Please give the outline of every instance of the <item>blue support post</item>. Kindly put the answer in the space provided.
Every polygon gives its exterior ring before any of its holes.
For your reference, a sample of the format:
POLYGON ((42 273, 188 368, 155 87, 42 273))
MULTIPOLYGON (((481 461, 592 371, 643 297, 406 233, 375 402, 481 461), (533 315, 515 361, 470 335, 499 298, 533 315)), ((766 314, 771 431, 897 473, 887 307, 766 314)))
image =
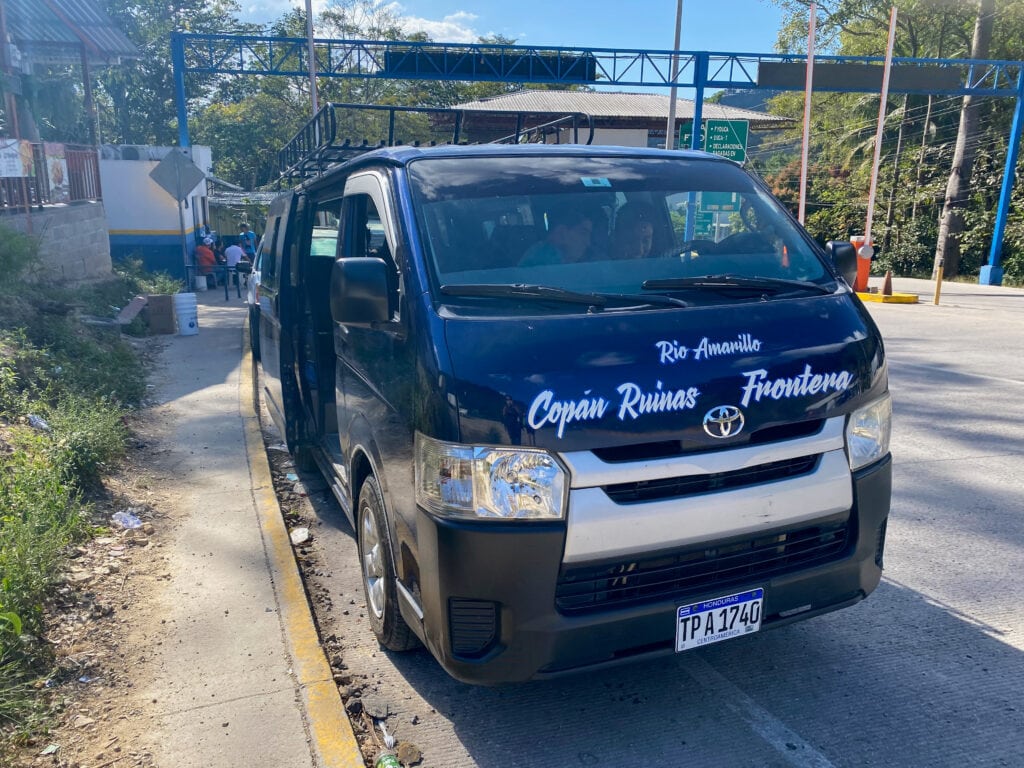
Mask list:
POLYGON ((187 118, 187 106, 184 77, 185 73, 184 40, 181 32, 172 32, 171 36, 172 56, 172 65, 177 113, 179 141, 180 148, 190 148, 190 141, 187 118))
MULTIPOLYGON (((691 133, 691 149, 701 150, 702 117, 704 93, 707 80, 709 55, 706 51, 696 54, 694 61, 695 68, 694 75, 695 96, 694 101, 694 112, 691 133)), ((688 195, 687 204, 687 212, 685 224, 684 235, 686 242, 694 240, 696 212, 696 194, 692 192, 688 195)), ((669 137, 666 137, 666 146, 668 146, 669 137)))
POLYGON ((1003 272, 1000 263, 1005 230, 1016 173, 1022 130, 1024 130, 1024 69, 1018 74, 1016 105, 1009 139, 1008 152, 999 201, 988 264, 980 269, 979 284, 992 285, 1002 285, 1003 272))
POLYGON ((701 131, 704 94, 708 75, 709 54, 705 52, 696 53, 694 61, 695 66, 694 81, 695 92, 694 103, 694 112, 691 139, 691 149, 701 149, 701 131))

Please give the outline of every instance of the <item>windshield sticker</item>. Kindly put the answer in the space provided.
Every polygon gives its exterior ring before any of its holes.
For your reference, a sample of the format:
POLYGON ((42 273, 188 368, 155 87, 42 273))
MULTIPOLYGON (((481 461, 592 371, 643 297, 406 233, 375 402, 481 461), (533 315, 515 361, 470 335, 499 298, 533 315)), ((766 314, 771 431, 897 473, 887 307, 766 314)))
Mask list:
POLYGON ((847 371, 819 373, 814 373, 810 365, 806 364, 803 374, 788 378, 768 379, 768 370, 760 369, 743 373, 747 378, 747 382, 742 388, 744 394, 740 405, 747 407, 751 401, 758 402, 763 398, 769 398, 773 400, 825 393, 830 391, 841 392, 849 388, 853 382, 853 375, 847 371))
POLYGON ((609 179, 600 177, 581 177, 581 181, 585 187, 601 187, 610 188, 612 185, 609 179))
MULTIPOLYGON (((562 438, 567 425, 577 422, 598 420, 604 417, 612 403, 604 398, 591 396, 591 390, 586 390, 583 398, 576 400, 558 400, 552 390, 545 390, 535 397, 528 410, 527 424, 536 431, 548 424, 558 426, 557 437, 562 438)), ((645 414, 664 413, 690 410, 694 408, 701 393, 696 387, 674 389, 665 389, 661 381, 657 381, 653 391, 645 391, 637 384, 630 382, 622 383, 616 390, 620 396, 616 413, 619 421, 634 420, 645 414)))
POLYGON ((736 340, 713 340, 708 337, 703 337, 697 345, 693 347, 682 346, 677 340, 664 340, 654 343, 659 353, 659 362, 664 365, 677 363, 684 360, 704 360, 718 356, 760 352, 763 346, 762 341, 747 333, 737 334, 736 340))

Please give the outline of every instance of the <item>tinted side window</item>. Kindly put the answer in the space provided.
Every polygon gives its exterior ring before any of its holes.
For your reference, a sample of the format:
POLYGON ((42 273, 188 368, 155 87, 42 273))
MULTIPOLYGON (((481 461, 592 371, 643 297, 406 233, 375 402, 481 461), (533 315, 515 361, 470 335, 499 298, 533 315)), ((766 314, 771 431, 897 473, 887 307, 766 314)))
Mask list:
POLYGON ((264 235, 261 265, 261 283, 275 288, 278 283, 278 255, 280 247, 279 236, 280 216, 273 216, 268 219, 264 235))
POLYGON ((341 255, 349 257, 373 257, 383 259, 388 266, 389 303, 393 317, 397 319, 399 289, 400 283, 399 273, 378 207, 371 196, 367 194, 350 194, 345 197, 344 217, 345 244, 341 255))

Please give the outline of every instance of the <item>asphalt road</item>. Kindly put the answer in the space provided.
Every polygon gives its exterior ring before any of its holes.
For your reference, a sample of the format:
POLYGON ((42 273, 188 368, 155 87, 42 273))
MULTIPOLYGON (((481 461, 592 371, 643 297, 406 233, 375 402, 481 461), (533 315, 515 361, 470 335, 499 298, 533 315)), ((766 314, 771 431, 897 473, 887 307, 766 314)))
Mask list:
POLYGON ((334 635, 350 675, 389 705, 388 729, 423 750, 423 765, 438 768, 540 766, 1019 766, 1024 765, 1024 375, 1024 291, 971 286, 946 286, 940 307, 931 305, 932 286, 922 281, 897 281, 896 288, 923 294, 917 306, 869 304, 886 340, 894 405, 894 493, 883 583, 868 600, 844 611, 669 658, 560 680, 494 688, 470 687, 450 679, 424 650, 398 656, 379 650, 367 623, 353 534, 327 493, 310 493, 316 565, 310 591, 330 598, 331 608, 320 613, 321 635, 334 635))

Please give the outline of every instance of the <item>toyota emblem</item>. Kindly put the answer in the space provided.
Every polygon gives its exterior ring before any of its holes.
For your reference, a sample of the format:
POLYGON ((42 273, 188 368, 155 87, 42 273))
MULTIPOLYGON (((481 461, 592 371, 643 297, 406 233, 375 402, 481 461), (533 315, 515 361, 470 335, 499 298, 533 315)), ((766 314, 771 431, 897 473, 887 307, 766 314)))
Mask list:
POLYGON ((710 437, 718 439, 728 438, 739 434, 742 430, 745 422, 743 414, 738 407, 727 405, 721 405, 710 409, 705 415, 703 421, 703 428, 710 437))

